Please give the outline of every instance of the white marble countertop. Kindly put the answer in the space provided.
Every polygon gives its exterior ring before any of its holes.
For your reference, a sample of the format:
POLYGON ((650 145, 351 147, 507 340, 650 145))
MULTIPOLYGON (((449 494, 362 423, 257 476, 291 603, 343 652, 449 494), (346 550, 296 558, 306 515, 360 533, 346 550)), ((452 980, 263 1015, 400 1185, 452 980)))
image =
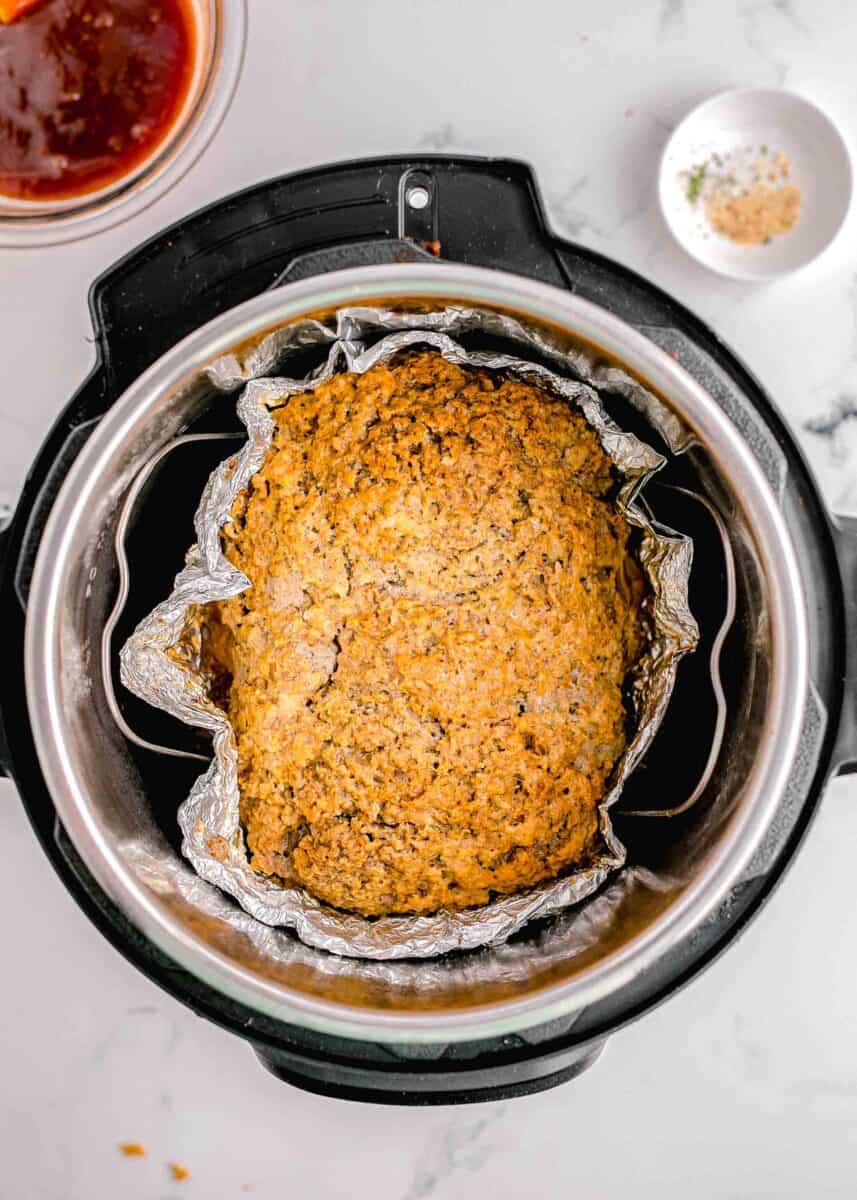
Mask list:
MULTIPOLYGON (((67 896, 38 847, 9 782, 0 783, 0 924, 6 965, 0 995, 0 1195, 11 1200, 165 1200, 176 1197, 372 1197, 376 1200, 529 1196, 751 1198, 852 1197, 857 1189, 857 924, 853 858, 857 835, 857 782, 833 783, 797 863, 767 909, 723 959, 671 1002, 615 1038, 594 1070, 559 1090, 501 1105, 429 1110, 375 1108, 319 1099, 281 1085, 261 1071, 243 1044, 195 1017, 136 973, 95 931, 67 896), (127 1139, 148 1147, 146 1159, 125 1159, 116 1147, 127 1139), (193 1173, 187 1183, 170 1182, 167 1161, 185 1163, 193 1173)), ((517 156, 534 164, 557 229, 641 271, 707 318, 758 374, 790 420, 834 509, 857 508, 857 224, 853 219, 830 253, 799 276, 763 288, 738 285, 707 274, 671 243, 657 212, 654 183, 659 151, 669 130, 693 104, 715 91, 737 85, 785 85, 827 106, 854 147, 857 130, 857 6, 845 0, 598 1, 433 0, 296 3, 250 0, 250 40, 242 83, 226 124, 200 163, 172 193, 130 223, 78 245, 0 255, 0 500, 13 498, 47 429, 92 361, 86 291, 93 277, 136 243, 204 202, 265 177, 332 160, 425 147, 517 156)))

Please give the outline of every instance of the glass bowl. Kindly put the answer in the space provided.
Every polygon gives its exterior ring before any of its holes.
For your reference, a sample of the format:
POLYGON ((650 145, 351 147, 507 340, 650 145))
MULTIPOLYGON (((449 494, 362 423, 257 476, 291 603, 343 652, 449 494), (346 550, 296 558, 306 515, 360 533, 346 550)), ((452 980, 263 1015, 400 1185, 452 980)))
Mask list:
POLYGON ((229 108, 241 70, 245 47, 247 16, 246 0, 189 0, 196 27, 196 58, 192 80, 180 113, 166 137, 153 150, 150 156, 125 175, 96 191, 55 201, 23 200, 0 195, 0 246, 20 247, 52 244, 89 237, 133 216, 164 194, 182 178, 211 140, 229 108))

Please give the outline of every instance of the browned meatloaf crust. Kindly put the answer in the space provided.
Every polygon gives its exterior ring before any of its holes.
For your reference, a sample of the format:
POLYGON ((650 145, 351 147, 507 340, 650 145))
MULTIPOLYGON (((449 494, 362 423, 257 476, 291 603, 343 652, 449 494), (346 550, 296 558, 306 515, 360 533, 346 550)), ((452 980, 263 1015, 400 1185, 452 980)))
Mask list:
POLYGON ((251 580, 251 589, 207 613, 207 650, 231 677, 227 708, 237 735, 241 813, 253 866, 342 909, 368 915, 460 909, 546 880, 591 854, 597 838, 597 805, 625 740, 624 681, 644 642, 641 572, 629 548, 629 527, 614 507, 615 480, 609 460, 586 420, 563 401, 521 382, 448 364, 436 353, 419 352, 359 375, 345 374, 289 401, 274 414, 278 431, 263 467, 236 502, 222 541, 227 555, 251 580))

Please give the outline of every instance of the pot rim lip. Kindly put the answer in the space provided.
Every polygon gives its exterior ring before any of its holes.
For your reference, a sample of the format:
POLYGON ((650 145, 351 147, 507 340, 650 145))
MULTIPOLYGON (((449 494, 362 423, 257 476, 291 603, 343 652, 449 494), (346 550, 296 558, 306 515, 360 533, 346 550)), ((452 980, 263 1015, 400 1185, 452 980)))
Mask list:
POLYGON ((206 985, 269 1017, 331 1035, 366 1040, 446 1042, 500 1035, 579 1012, 642 974, 664 951, 710 918, 744 874, 769 827, 792 770, 809 690, 808 620, 802 580, 786 522, 773 491, 747 443, 713 398, 665 351, 609 311, 554 286, 506 272, 442 262, 355 267, 274 288, 226 312, 187 336, 140 375, 108 410, 74 462, 54 502, 39 547, 32 580, 25 627, 25 674, 27 702, 39 761, 58 814, 73 844, 100 886, 144 937, 206 985), (253 974, 179 925, 142 883, 101 829, 61 734, 63 727, 59 615, 75 528, 99 482, 99 465, 116 453, 141 417, 197 376, 204 365, 250 339, 314 313, 372 301, 406 299, 482 304, 548 323, 607 351, 674 405, 739 492, 768 584, 772 654, 771 686, 765 716, 766 733, 744 786, 745 798, 692 881, 657 919, 617 950, 573 978, 531 992, 520 998, 443 1012, 396 1013, 380 1008, 357 1008, 303 994, 253 974))

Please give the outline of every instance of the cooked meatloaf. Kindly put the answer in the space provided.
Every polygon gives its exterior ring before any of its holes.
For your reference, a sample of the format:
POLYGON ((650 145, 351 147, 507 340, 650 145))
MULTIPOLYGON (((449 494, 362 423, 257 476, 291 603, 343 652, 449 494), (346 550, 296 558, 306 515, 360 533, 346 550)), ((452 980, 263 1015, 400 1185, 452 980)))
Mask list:
POLYGON ((368 916, 461 909, 538 883, 588 859, 598 842, 597 808, 627 737, 623 686, 645 640, 642 574, 629 545, 630 527, 614 506, 616 483, 610 461, 586 420, 563 400, 517 380, 449 364, 437 354, 419 351, 359 375, 344 373, 275 410, 276 434, 264 465, 237 500, 222 538, 225 553, 253 585, 231 601, 209 606, 204 621, 205 651, 225 675, 228 711, 238 742, 241 815, 253 867, 339 908, 368 916))

